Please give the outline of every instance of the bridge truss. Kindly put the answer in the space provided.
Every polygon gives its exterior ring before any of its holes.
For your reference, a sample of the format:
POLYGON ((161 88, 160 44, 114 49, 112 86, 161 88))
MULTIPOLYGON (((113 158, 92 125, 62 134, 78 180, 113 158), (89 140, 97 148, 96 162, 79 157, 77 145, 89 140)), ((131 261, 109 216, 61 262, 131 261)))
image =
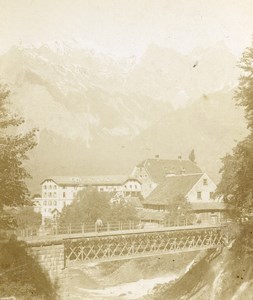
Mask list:
POLYGON ((155 232, 135 233, 130 234, 90 237, 86 237, 75 239, 69 239, 64 241, 65 261, 66 267, 76 263, 85 262, 98 262, 118 260, 166 254, 202 250, 220 247, 228 243, 228 237, 222 230, 222 228, 218 228, 191 229, 187 229, 180 231, 176 230, 155 232))

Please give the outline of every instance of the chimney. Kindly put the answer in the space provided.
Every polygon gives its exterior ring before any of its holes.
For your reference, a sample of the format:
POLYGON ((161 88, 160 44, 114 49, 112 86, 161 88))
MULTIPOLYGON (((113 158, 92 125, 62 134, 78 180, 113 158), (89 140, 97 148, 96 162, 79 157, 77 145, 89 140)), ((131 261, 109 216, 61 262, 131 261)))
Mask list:
POLYGON ((186 170, 184 169, 186 168, 182 167, 180 173, 182 174, 180 175, 185 175, 186 170))
POLYGON ((182 156, 180 154, 178 157, 178 160, 182 160, 182 156))
POLYGON ((155 158, 159 159, 159 155, 155 155, 155 158))

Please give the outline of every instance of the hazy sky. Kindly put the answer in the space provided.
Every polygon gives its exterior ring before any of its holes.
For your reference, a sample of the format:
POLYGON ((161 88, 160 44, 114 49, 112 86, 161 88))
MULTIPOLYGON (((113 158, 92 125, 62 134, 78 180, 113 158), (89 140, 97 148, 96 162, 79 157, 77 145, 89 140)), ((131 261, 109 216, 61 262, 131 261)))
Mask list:
POLYGON ((187 52, 198 46, 209 46, 223 39, 235 54, 239 54, 245 47, 250 45, 253 31, 253 0, 88 0, 0 0, 0 52, 6 51, 11 45, 20 43, 29 44, 47 43, 56 40, 65 40, 76 39, 84 46, 91 47, 98 51, 106 52, 120 56, 138 55, 142 53, 149 44, 153 43, 174 48, 182 52, 187 52))

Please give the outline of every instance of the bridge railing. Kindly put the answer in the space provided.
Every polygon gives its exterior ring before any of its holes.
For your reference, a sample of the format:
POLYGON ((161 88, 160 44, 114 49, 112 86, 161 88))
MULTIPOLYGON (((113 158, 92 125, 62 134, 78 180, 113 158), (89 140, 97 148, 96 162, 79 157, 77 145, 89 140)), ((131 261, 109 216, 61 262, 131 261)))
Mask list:
MULTIPOLYGON (((108 232, 123 231, 140 231, 142 230, 168 228, 182 226, 190 226, 195 225, 186 219, 179 219, 175 220, 160 221, 159 223, 151 222, 130 221, 120 222, 106 222, 99 226, 95 223, 90 222, 88 223, 79 223, 59 224, 55 224, 50 227, 41 227, 40 229, 28 228, 17 231, 17 235, 21 237, 28 237, 30 238, 38 236, 45 236, 49 235, 51 236, 77 234, 83 234, 108 232)), ((203 222, 200 224, 194 224, 199 227, 209 224, 211 222, 203 222)), ((221 225, 221 220, 217 220, 210 225, 221 225)))

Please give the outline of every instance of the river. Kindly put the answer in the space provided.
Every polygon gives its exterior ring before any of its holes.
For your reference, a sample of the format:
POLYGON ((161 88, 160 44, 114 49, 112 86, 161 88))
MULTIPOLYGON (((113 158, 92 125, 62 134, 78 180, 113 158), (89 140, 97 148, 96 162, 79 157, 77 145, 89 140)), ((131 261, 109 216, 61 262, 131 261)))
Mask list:
POLYGON ((108 299, 112 300, 119 299, 130 299, 128 300, 136 299, 140 299, 144 296, 149 294, 154 287, 158 284, 163 284, 175 279, 176 275, 169 274, 171 275, 165 275, 161 277, 157 277, 152 279, 142 279, 135 282, 121 284, 114 286, 102 288, 94 289, 85 288, 79 287, 77 292, 76 299, 99 300, 103 300, 108 299))

